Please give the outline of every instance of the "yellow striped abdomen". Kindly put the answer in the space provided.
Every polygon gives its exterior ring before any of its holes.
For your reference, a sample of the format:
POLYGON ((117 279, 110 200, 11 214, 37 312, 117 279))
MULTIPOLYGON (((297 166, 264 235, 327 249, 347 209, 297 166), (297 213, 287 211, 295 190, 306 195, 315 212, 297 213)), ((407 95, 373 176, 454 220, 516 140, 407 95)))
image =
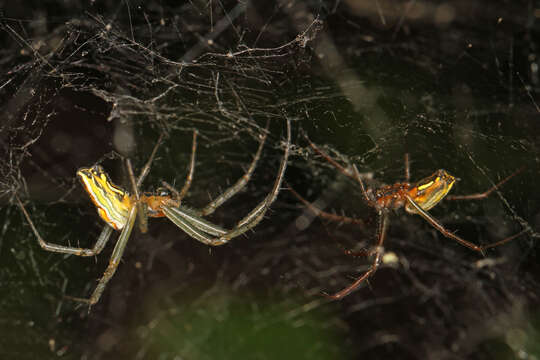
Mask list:
POLYGON ((127 222, 129 210, 132 206, 129 194, 121 188, 113 184, 101 166, 97 165, 90 168, 80 168, 77 173, 85 189, 89 195, 97 209, 99 216, 112 227, 116 230, 121 230, 127 222))
MULTIPOLYGON (((412 187, 408 190, 408 194, 423 210, 428 211, 436 205, 448 194, 457 179, 444 170, 440 169, 430 176, 419 181, 412 187)), ((416 209, 409 204, 406 204, 405 208, 408 213, 417 213, 416 209)))

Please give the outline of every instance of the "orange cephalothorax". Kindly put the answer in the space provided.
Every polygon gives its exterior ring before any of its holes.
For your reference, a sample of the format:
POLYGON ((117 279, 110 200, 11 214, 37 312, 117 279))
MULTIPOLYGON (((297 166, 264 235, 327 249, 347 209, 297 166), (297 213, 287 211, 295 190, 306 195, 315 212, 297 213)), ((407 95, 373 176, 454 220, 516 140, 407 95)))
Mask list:
POLYGON ((169 206, 178 207, 181 203, 172 199, 170 195, 142 195, 140 199, 141 202, 147 204, 147 217, 163 217, 166 215, 162 211, 162 206, 169 206))
MULTIPOLYGON (((445 197, 451 189, 457 178, 447 173, 444 169, 440 169, 430 176, 419 181, 412 187, 408 190, 408 194, 423 210, 427 211, 431 209, 445 197)), ((407 202, 405 208, 408 213, 417 213, 417 210, 408 203, 407 202)))
POLYGON ((126 191, 112 183, 112 182, 101 166, 97 165, 90 168, 81 168, 76 172, 82 183, 84 188, 87 192, 97 208, 99 216, 112 227, 116 230, 121 230, 125 225, 127 221, 132 202, 129 195, 126 191))
POLYGON ((410 184, 406 183, 396 183, 396 184, 384 186, 378 189, 373 192, 374 198, 374 203, 376 208, 397 209, 401 207, 405 204, 406 200, 402 193, 408 191, 410 184))

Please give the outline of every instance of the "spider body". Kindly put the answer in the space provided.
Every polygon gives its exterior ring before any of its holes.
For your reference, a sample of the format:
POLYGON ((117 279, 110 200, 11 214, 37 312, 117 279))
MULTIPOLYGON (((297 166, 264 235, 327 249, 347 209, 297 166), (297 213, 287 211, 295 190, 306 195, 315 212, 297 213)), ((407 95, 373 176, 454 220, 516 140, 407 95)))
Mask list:
POLYGON ((56 244, 45 241, 41 236, 19 197, 15 194, 16 201, 33 232, 39 244, 44 250, 81 256, 93 256, 99 254, 105 246, 114 230, 120 231, 107 268, 90 297, 86 298, 65 296, 73 300, 93 305, 99 300, 108 282, 113 276, 120 261, 137 219, 141 233, 147 232, 148 218, 159 218, 165 217, 194 239, 211 246, 223 245, 233 238, 242 235, 259 223, 279 193, 285 172, 290 149, 291 135, 290 122, 287 118, 287 138, 282 159, 271 190, 261 201, 230 230, 214 224, 202 218, 211 214, 221 205, 245 187, 255 169, 265 143, 267 130, 261 138, 258 148, 249 167, 242 177, 220 195, 200 210, 194 210, 180 205, 191 185, 194 174, 197 132, 194 130, 190 164, 185 182, 180 192, 166 182, 162 183, 167 190, 154 193, 140 193, 140 187, 149 170, 161 142, 162 136, 158 140, 146 164, 136 179, 134 175, 131 163, 127 158, 126 163, 132 187, 131 194, 113 183, 99 164, 89 168, 82 168, 77 171, 77 175, 96 208, 99 215, 106 223, 94 246, 90 249, 56 244))
POLYGON ((402 182, 384 186, 373 191, 368 189, 366 192, 368 197, 367 204, 378 210, 396 210, 402 207, 410 214, 414 214, 418 213, 415 207, 411 206, 407 198, 413 199, 416 204, 421 207, 423 211, 428 211, 444 199, 454 185, 456 178, 442 168, 431 175, 413 184, 406 182, 402 182))
MULTIPOLYGON (((403 207, 407 213, 419 215, 444 236, 450 238, 467 247, 482 254, 486 249, 502 245, 530 230, 525 229, 514 235, 487 245, 477 245, 460 237, 447 229, 427 212, 445 198, 451 200, 472 200, 485 198, 507 181, 523 170, 523 168, 519 169, 499 182, 483 193, 467 195, 447 196, 457 179, 442 168, 429 176, 413 184, 409 183, 410 172, 408 155, 405 155, 405 177, 406 181, 384 186, 374 190, 366 188, 356 166, 352 165, 352 170, 344 167, 308 140, 311 147, 320 155, 339 171, 354 181, 360 186, 364 200, 369 206, 374 208, 378 215, 377 239, 375 249, 363 249, 358 252, 347 251, 348 254, 363 256, 373 256, 373 261, 367 271, 360 276, 350 285, 334 294, 323 294, 332 299, 340 299, 346 296, 356 289, 377 270, 382 260, 384 250, 383 245, 386 238, 387 229, 389 224, 389 212, 403 207)), ((325 212, 319 209, 303 198, 295 191, 290 189, 297 198, 320 217, 333 221, 354 224, 363 224, 362 220, 325 212)))
MULTIPOLYGON (((113 183, 108 175, 101 166, 96 165, 90 168, 82 168, 77 171, 77 175, 86 191, 94 204, 99 215, 104 221, 116 230, 121 230, 127 222, 130 208, 137 202, 136 196, 130 194, 125 190, 113 183)), ((172 199, 170 195, 142 194, 139 200, 142 204, 146 204, 146 213, 148 217, 155 218, 166 217, 162 210, 163 206, 179 206, 180 204, 172 199)))

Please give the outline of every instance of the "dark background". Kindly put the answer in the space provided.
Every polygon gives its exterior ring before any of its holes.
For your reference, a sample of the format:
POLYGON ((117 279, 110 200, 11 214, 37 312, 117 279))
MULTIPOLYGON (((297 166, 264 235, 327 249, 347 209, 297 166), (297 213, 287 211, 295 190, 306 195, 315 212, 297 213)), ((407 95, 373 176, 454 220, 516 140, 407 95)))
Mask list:
POLYGON ((237 358, 270 359, 536 359, 540 357, 538 260, 539 192, 537 188, 539 113, 539 3, 532 1, 348 1, 173 1, 13 2, 3 5, 1 14, 0 85, 3 115, 0 124, 0 351, 2 358, 33 359, 222 359, 237 358), (103 225, 75 176, 76 169, 100 162, 119 186, 129 184, 121 157, 130 157, 138 169, 145 163, 160 133, 168 135, 142 189, 155 192, 162 180, 182 186, 190 155, 192 130, 200 133, 194 184, 184 204, 200 208, 239 178, 250 162, 267 120, 270 134, 255 173, 247 187, 208 219, 229 229, 269 193, 283 153, 286 118, 292 122, 293 140, 284 188, 265 218, 252 232, 214 249, 193 240, 167 220, 151 218, 149 233, 133 232, 121 264, 99 303, 90 309, 64 299, 63 295, 88 296, 107 265, 112 243, 97 258, 80 258, 42 251, 14 201, 14 192, 23 198, 39 231, 49 242, 85 246, 93 244, 103 225), (360 188, 311 151, 304 134, 345 166, 356 164, 371 188, 404 180, 404 154, 410 154, 412 180, 422 179, 441 167, 460 178, 451 193, 465 194, 483 191, 524 165, 527 169, 483 201, 443 202, 429 212, 451 230, 473 243, 490 243, 528 228, 527 234, 482 256, 446 238, 419 217, 393 211, 385 249, 399 260, 385 263, 367 284, 341 301, 327 302, 320 291, 338 292, 368 268, 368 260, 346 256, 344 250, 371 246, 376 232, 376 214, 363 203, 360 188), (316 218, 287 190, 288 185, 329 212, 362 218, 365 226, 337 224, 316 218))

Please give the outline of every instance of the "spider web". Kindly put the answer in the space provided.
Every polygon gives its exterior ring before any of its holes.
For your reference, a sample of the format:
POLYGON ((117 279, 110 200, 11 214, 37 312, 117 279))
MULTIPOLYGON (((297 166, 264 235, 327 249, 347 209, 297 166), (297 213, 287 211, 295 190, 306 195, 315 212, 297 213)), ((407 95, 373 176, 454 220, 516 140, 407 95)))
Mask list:
POLYGON ((56 2, 7 6, 2 15, 2 76, 4 119, 1 123, 0 188, 3 224, 0 237, 0 314, 6 333, 0 339, 0 355, 22 358, 148 358, 293 358, 475 358, 538 358, 537 255, 539 197, 535 182, 538 171, 538 28, 534 3, 496 4, 481 2, 471 5, 437 2, 338 1, 250 2, 219 1, 199 2, 124 1, 114 5, 97 2, 85 6, 56 2), (23 198, 39 231, 49 242, 85 246, 94 243, 102 224, 74 176, 77 168, 100 162, 118 185, 128 183, 120 158, 131 157, 140 169, 161 132, 167 135, 143 189, 154 192, 162 179, 181 186, 185 178, 193 130, 200 132, 194 183, 186 205, 200 208, 240 177, 251 160, 267 121, 270 134, 253 178, 246 189, 223 205, 209 220, 230 228, 268 194, 281 160, 286 117, 293 122, 293 146, 286 183, 325 210, 363 219, 365 226, 332 223, 316 217, 285 190, 255 231, 220 248, 207 248, 164 220, 151 221, 148 235, 133 234, 118 271, 99 302, 90 312, 62 299, 62 295, 88 295, 108 263, 112 245, 93 261, 41 250, 14 203, 14 192, 23 198), (369 260, 345 255, 343 249, 359 249, 373 244, 376 222, 374 212, 363 203, 359 188, 309 148, 306 136, 346 167, 355 164, 371 188, 404 180, 404 154, 411 158, 411 181, 417 181, 442 167, 460 179, 451 193, 464 194, 484 191, 522 166, 527 169, 483 201, 444 201, 429 212, 448 228, 473 243, 490 243, 528 228, 530 233, 500 248, 489 250, 484 258, 441 235, 419 217, 393 212, 384 251, 391 255, 366 285, 339 302, 328 303, 320 291, 336 292, 345 287, 369 267, 369 260))

